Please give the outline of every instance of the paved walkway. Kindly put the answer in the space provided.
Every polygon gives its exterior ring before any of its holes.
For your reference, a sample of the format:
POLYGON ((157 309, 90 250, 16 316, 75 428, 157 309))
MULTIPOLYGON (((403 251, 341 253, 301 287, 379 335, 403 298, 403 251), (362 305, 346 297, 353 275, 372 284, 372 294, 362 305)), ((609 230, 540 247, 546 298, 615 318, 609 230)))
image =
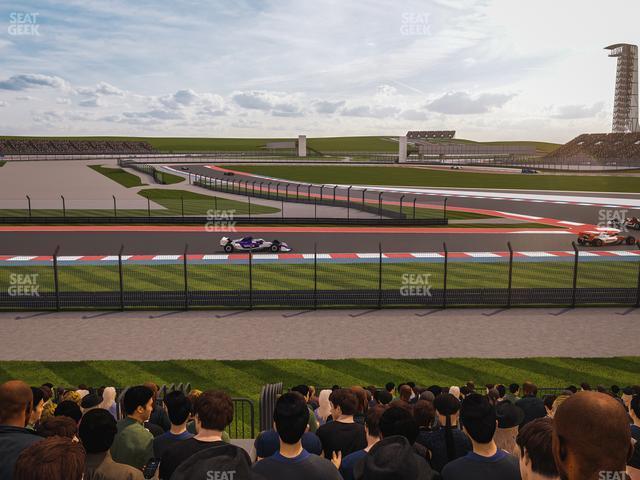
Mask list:
POLYGON ((13 360, 66 361, 103 359, 142 360, 203 359, 239 360, 290 358, 321 359, 366 358, 521 357, 540 356, 605 357, 637 354, 637 346, 633 340, 640 336, 640 310, 620 308, 524 309, 500 310, 475 309, 423 310, 382 310, 254 311, 128 312, 0 313, 0 361, 13 360))

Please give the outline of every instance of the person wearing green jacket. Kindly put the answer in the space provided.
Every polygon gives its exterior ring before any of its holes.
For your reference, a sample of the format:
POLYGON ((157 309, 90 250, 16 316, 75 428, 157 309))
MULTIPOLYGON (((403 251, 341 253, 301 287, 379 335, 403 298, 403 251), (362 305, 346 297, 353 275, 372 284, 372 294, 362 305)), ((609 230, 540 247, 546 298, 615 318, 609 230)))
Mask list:
POLYGON ((117 433, 110 451, 114 462, 126 464, 141 470, 153 455, 153 435, 144 427, 144 423, 148 420, 153 409, 153 392, 150 388, 141 385, 129 388, 124 394, 123 405, 126 417, 117 422, 117 433))

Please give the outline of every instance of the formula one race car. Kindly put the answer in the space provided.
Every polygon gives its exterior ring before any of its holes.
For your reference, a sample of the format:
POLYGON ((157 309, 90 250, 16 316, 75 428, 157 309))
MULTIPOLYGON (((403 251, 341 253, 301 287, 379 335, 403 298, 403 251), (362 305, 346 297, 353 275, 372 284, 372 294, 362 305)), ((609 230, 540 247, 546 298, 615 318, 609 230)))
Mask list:
POLYGON ((620 245, 624 244, 629 245, 634 245, 636 241, 635 237, 622 234, 619 229, 611 228, 600 228, 592 231, 584 231, 579 233, 577 241, 579 245, 587 245, 599 247, 605 245, 620 245))
POLYGON ((618 229, 622 230, 623 229, 627 229, 640 230, 640 220, 636 217, 628 217, 622 222, 618 219, 613 219, 608 222, 608 228, 618 229))
POLYGON ((227 237, 222 237, 220 244, 226 253, 230 253, 236 251, 263 251, 267 250, 273 252, 288 252, 292 250, 287 244, 278 240, 274 240, 270 242, 259 238, 254 238, 249 236, 238 239, 231 239, 227 237))

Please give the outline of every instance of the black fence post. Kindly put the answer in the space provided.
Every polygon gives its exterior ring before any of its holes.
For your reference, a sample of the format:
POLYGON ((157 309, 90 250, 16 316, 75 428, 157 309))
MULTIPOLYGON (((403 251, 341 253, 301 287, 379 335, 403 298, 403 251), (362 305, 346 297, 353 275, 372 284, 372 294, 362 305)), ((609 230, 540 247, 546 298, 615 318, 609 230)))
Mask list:
POLYGON ((308 188, 307 194, 309 201, 311 198, 311 191, 312 185, 310 184, 309 183, 308 188))
POLYGON ((32 216, 31 200, 29 195, 26 195, 27 200, 28 202, 28 206, 29 218, 33 217, 32 216))
POLYGON ((382 306, 382 247, 380 242, 379 245, 379 259, 378 292, 378 308, 379 310, 382 306))
POLYGON ((185 310, 188 310, 189 306, 189 301, 188 280, 188 271, 187 266, 188 262, 187 260, 188 248, 188 244, 185 244, 183 259, 184 286, 184 294, 185 310))
POLYGON ((123 276, 122 253, 123 255, 124 245, 121 245, 118 255, 118 260, 119 282, 120 304, 121 311, 124 311, 124 293, 123 276))
POLYGON ((288 192, 290 184, 288 183, 286 184, 285 193, 285 199, 289 200, 288 199, 289 194, 288 192))
POLYGON ((147 205, 148 217, 151 217, 150 200, 148 196, 147 198, 147 205))
POLYGON ((114 217, 117 217, 117 206, 116 199, 115 195, 112 195, 113 199, 114 211, 114 217))
POLYGON ((347 190, 347 219, 349 219, 350 215, 350 191, 353 187, 354 186, 350 185, 347 190))
POLYGON ((413 201, 413 220, 417 219, 416 218, 416 198, 414 198, 413 201))
POLYGON ((447 207, 448 197, 446 197, 444 198, 443 209, 443 218, 446 219, 447 217, 447 207))
POLYGON ((285 203, 283 198, 281 201, 281 217, 284 221, 285 214, 284 216, 284 205, 285 203))
POLYGON ((364 208, 365 202, 365 194, 367 190, 366 187, 364 190, 363 188, 362 195, 362 204, 364 208))
POLYGON ((337 185, 335 185, 333 189, 333 202, 335 205, 336 201, 336 193, 337 185))
POLYGON ((400 202, 399 209, 400 215, 402 218, 403 206, 403 200, 405 196, 406 195, 402 195, 400 198, 400 202))
POLYGON ((317 308, 318 301, 317 300, 317 243, 314 243, 314 310, 318 309, 317 308))
POLYGON ((576 303, 577 283, 578 273, 579 255, 579 251, 577 247, 575 242, 571 242, 575 253, 574 264, 573 277, 572 300, 571 307, 575 309, 576 303))
POLYGON ((445 309, 447 308, 447 285, 448 277, 448 251, 447 247, 446 242, 443 243, 444 257, 444 267, 443 290, 443 301, 442 308, 445 309))
POLYGON ((270 197, 271 191, 271 182, 268 182, 267 185, 267 198, 272 198, 270 197))
POLYGON ((379 218, 382 219, 382 196, 384 192, 380 192, 379 194, 378 203, 378 208, 379 218))
POLYGON ((296 187, 296 200, 300 199, 299 198, 299 190, 300 184, 297 184, 296 187))
POLYGON ((60 247, 58 244, 53 254, 53 259, 54 281, 54 286, 56 305, 56 310, 60 312, 60 293, 59 288, 58 265, 58 254, 60 247))
MULTIPOLYGON (((638 281, 637 288, 636 305, 635 303, 636 308, 640 307, 640 263, 639 261, 638 268, 638 281)), ((637 242, 637 246, 640 250, 640 242, 637 242)))
POLYGON ((323 183, 320 187, 320 200, 321 204, 323 200, 323 191, 325 186, 323 183))
POLYGON ((65 199, 63 195, 61 195, 62 203, 63 218, 64 217, 66 217, 66 208, 65 199))
POLYGON ((249 309, 252 310, 253 308, 253 281, 252 276, 253 250, 254 249, 250 248, 249 253, 249 309))
POLYGON ((507 308, 511 308, 512 298, 512 284, 513 262, 513 251, 511 243, 507 241, 507 245, 509 250, 509 260, 508 283, 508 297, 507 308))
POLYGON ((279 191, 280 183, 277 183, 276 186, 276 197, 274 198, 278 199, 279 197, 279 191))

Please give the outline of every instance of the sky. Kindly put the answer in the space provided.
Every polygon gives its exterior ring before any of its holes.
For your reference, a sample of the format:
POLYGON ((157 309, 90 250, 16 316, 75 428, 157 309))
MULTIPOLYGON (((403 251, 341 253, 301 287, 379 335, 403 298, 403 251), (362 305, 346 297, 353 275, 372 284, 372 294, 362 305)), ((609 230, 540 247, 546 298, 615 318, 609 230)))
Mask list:
POLYGON ((530 140, 566 142, 580 133, 610 132, 616 59, 608 58, 604 47, 614 43, 639 43, 640 2, 636 0, 609 0, 606 5, 595 0, 360 0, 209 0, 115 0, 19 1, 3 0, 0 6, 0 135, 117 135, 140 136, 261 137, 376 135, 401 135, 410 130, 457 130, 457 137, 478 140, 530 140))

